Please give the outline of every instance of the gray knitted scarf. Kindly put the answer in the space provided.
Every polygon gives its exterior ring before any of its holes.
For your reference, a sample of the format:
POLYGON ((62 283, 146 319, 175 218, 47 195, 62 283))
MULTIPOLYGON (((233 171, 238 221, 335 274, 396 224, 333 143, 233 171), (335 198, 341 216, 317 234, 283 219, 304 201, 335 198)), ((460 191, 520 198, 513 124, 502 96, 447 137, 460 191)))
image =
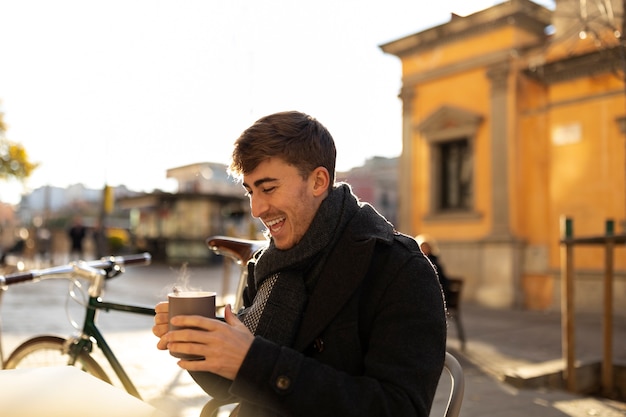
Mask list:
POLYGON ((255 318, 245 317, 244 321, 253 333, 284 346, 292 346, 310 293, 315 285, 327 257, 350 220, 359 210, 359 204, 348 184, 337 184, 320 206, 308 230, 300 241, 292 248, 285 250, 276 249, 273 241, 257 260, 253 270, 257 292, 247 314, 254 312, 255 318))

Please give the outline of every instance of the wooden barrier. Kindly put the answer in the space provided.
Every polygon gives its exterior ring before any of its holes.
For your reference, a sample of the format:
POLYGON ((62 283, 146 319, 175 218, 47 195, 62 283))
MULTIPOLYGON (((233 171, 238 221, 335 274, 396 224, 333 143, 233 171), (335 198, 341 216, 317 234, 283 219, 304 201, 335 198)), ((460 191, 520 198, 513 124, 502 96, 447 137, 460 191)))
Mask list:
POLYGON ((561 221, 561 299, 562 353, 566 363, 565 376, 566 387, 569 391, 576 392, 575 348, 574 295, 574 264, 573 249, 575 245, 605 245, 605 271, 603 281, 603 353, 601 371, 601 389, 604 396, 611 397, 614 389, 613 366, 613 288, 614 266, 614 249, 616 244, 626 244, 626 234, 614 235, 614 220, 607 220, 605 226, 605 236, 573 238, 573 220, 562 216, 561 221))

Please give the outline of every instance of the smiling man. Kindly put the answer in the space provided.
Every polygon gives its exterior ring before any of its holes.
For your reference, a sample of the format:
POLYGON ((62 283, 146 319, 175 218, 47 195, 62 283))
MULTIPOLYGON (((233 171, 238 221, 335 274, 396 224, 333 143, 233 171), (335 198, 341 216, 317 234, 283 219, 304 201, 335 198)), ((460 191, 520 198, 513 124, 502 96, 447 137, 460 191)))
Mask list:
POLYGON ((204 361, 179 361, 179 366, 189 371, 199 385, 215 399, 240 402, 239 416, 298 416, 428 416, 443 366, 446 346, 445 312, 441 288, 432 266, 419 249, 415 240, 398 232, 368 204, 360 203, 347 184, 334 184, 336 150, 332 136, 322 124, 306 114, 294 111, 273 114, 262 118, 242 133, 235 143, 230 173, 241 181, 249 196, 252 215, 260 219, 267 228, 269 245, 250 262, 248 284, 244 298, 245 309, 236 315, 227 308, 224 321, 194 316, 179 316, 172 319, 174 325, 198 328, 168 332, 167 302, 157 305, 153 333, 159 337, 158 348, 204 356, 204 361))

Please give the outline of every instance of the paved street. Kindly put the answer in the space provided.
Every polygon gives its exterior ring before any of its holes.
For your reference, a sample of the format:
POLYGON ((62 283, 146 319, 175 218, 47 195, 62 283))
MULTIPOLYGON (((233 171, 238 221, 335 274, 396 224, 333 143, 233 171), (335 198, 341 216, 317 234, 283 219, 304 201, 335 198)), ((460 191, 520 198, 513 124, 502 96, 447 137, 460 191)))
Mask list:
MULTIPOLYGON (((504 417, 538 416, 545 417, 579 417, 596 416, 609 417, 626 416, 626 404, 601 398, 570 393, 563 390, 543 388, 531 389, 527 388, 521 389, 503 381, 507 379, 518 386, 531 386, 518 377, 532 370, 550 368, 562 362, 560 313, 516 310, 494 310, 470 304, 463 306, 462 317, 468 341, 466 350, 461 352, 454 322, 450 324, 448 348, 459 360, 464 369, 466 384, 461 417, 499 416, 504 417)), ((576 358, 580 361, 600 361, 602 353, 602 334, 601 317, 597 314, 578 313, 576 320, 576 358)), ((626 364, 626 317, 614 316, 613 363, 626 364)), ((443 409, 442 403, 436 403, 434 408, 443 409)), ((442 415, 437 413, 433 410, 433 415, 442 415)))
MULTIPOLYGON (((449 350, 459 359, 465 371, 466 387, 461 417, 493 416, 518 417, 533 415, 547 417, 626 416, 626 404, 573 394, 558 390, 536 389, 517 389, 501 380, 505 373, 530 363, 546 361, 560 357, 560 348, 558 315, 515 311, 496 312, 473 306, 466 306, 463 315, 468 341, 467 351, 460 353, 454 323, 449 330, 449 350)), ((99 324, 111 346, 146 401, 172 417, 197 417, 208 397, 191 379, 186 372, 177 367, 175 358, 155 348, 156 338, 151 334, 152 318, 116 312, 100 313, 99 324)), ((1 310, 3 351, 6 356, 17 344, 31 336, 43 333, 65 335, 73 333, 66 311, 77 321, 82 317, 80 305, 73 301, 68 301, 68 283, 64 281, 43 281, 38 283, 12 286, 3 296, 1 310)), ((223 293, 224 270, 221 266, 180 268, 160 265, 127 268, 127 272, 107 284, 106 301, 126 302, 150 307, 166 297, 167 292, 184 276, 191 287, 223 293)), ((597 351, 597 334, 599 326, 591 319, 582 322, 580 354, 590 357, 597 351)), ((616 321, 616 359, 626 360, 626 319, 616 321)), ((441 416, 447 400, 448 379, 443 376, 431 416, 441 416)), ((236 288, 236 268, 231 266, 228 283, 230 293, 236 288)), ((101 356, 95 355, 101 365, 107 363, 101 356)))

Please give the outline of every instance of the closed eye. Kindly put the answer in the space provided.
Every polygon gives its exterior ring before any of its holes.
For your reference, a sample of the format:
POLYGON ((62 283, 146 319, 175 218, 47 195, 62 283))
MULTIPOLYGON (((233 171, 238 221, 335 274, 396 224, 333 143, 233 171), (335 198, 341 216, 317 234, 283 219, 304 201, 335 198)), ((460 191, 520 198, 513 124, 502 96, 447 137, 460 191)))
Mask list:
MULTIPOLYGON (((277 187, 275 186, 271 186, 273 187, 262 188, 261 191, 262 192, 267 194, 273 192, 277 187)), ((245 190, 244 196, 250 198, 253 194, 252 190, 246 189, 248 190, 245 190)))
MULTIPOLYGON (((277 178, 265 177, 267 178, 262 178, 255 181, 253 185, 255 189, 259 190, 263 193, 270 193, 274 191, 277 187, 277 185, 269 185, 277 182, 277 178)), ((245 196, 250 197, 253 195, 252 188, 248 183, 244 182, 243 185, 246 191, 245 196)))

